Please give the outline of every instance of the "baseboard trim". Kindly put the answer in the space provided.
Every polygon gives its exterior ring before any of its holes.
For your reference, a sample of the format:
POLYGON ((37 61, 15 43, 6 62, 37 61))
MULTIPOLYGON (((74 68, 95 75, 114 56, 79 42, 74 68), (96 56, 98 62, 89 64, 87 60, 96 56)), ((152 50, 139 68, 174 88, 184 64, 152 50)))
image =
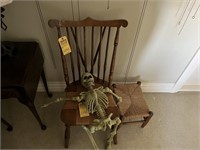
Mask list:
MULTIPOLYGON (((174 83, 145 83, 143 82, 141 86, 141 87, 144 93, 145 92, 160 92, 171 93, 172 89, 174 85, 174 83)), ((60 92, 64 91, 64 90, 66 86, 65 87, 65 82, 48 82, 48 86, 50 91, 53 92, 60 92)), ((45 90, 44 86, 42 82, 40 82, 38 86, 38 87, 37 91, 40 92, 44 92, 45 90)), ((117 83, 119 83, 118 81, 117 83)), ((121 84, 123 84, 122 82, 121 84)))
MULTIPOLYGON (((141 87, 144 93, 145 92, 152 92, 169 93, 173 93, 178 91, 175 91, 174 92, 173 88, 175 84, 176 83, 147 83, 143 82, 141 85, 141 87)), ((60 92, 64 91, 66 86, 65 87, 65 82, 48 82, 48 87, 51 92, 60 92)), ((189 91, 200 92, 200 85, 198 84, 196 85, 184 85, 179 91, 189 91)), ((38 87, 37 91, 40 92, 45 92, 45 90, 44 86, 42 82, 40 82, 38 86, 38 87)), ((121 82, 117 82, 116 84, 119 83, 121 82)), ((122 82, 121 84, 123 84, 122 82)))
POLYGON ((185 85, 179 90, 182 91, 187 91, 200 92, 200 85, 185 85))
POLYGON ((172 93, 172 89, 174 85, 174 83, 142 83, 141 87, 143 92, 152 92, 167 93, 172 93))
MULTIPOLYGON (((46 83, 48 84, 49 91, 54 92, 63 92, 64 91, 66 87, 65 82, 50 82, 46 83)), ((39 82, 38 89, 37 87, 37 92, 45 92, 45 90, 44 86, 42 82, 39 82)))

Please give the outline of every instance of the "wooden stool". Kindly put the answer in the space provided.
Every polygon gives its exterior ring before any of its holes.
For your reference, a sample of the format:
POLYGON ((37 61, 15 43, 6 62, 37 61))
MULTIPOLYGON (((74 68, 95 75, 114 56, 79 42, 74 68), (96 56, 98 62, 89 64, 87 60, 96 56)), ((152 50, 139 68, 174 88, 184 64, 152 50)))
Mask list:
POLYGON ((143 123, 141 127, 145 127, 153 115, 153 112, 149 110, 144 98, 143 95, 141 87, 140 88, 141 83, 139 80, 137 83, 127 84, 114 84, 113 87, 114 92, 118 95, 122 97, 122 101, 123 102, 119 103, 119 107, 121 116, 122 123, 141 122, 143 123))

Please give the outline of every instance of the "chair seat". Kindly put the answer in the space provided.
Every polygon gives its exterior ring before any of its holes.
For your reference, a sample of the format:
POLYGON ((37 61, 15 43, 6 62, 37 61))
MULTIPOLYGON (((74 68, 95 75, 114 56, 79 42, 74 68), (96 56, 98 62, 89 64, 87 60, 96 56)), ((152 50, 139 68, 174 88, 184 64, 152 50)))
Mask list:
MULTIPOLYGON (((94 112, 94 114, 90 114, 90 116, 86 117, 80 117, 78 104, 80 104, 76 101, 70 101, 70 100, 65 102, 61 112, 61 120, 67 125, 88 125, 92 123, 94 119, 96 119, 98 118, 94 112)), ((106 111, 107 114, 113 113, 113 114, 112 118, 119 117, 120 115, 119 110, 116 104, 112 95, 110 94, 105 94, 108 96, 109 104, 108 102, 108 107, 106 111)), ((67 97, 79 96, 79 92, 67 92, 67 97)))
POLYGON ((115 93, 120 96, 122 97, 122 102, 118 104, 119 106, 120 113, 122 117, 122 122, 130 122, 139 120, 144 117, 148 117, 150 112, 148 107, 143 96, 143 94, 140 85, 139 85, 136 83, 132 83, 130 84, 116 84, 114 88, 115 93))

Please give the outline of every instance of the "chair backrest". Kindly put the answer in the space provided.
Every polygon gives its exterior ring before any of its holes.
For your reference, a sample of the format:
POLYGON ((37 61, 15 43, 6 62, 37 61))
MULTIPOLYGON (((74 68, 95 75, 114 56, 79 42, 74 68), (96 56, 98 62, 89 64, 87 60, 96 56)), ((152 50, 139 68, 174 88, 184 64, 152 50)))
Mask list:
POLYGON ((125 20, 120 19, 118 20, 95 20, 91 18, 87 18, 80 21, 75 21, 61 20, 61 21, 54 19, 49 20, 48 24, 51 28, 56 27, 58 34, 58 38, 65 36, 67 37, 69 44, 72 50, 71 54, 63 55, 62 49, 61 52, 62 61, 65 81, 67 85, 72 82, 75 84, 81 80, 81 76, 84 72, 88 72, 92 73, 95 77, 96 82, 100 82, 109 84, 107 86, 111 87, 112 82, 115 63, 120 28, 121 26, 126 27, 129 23, 125 20))

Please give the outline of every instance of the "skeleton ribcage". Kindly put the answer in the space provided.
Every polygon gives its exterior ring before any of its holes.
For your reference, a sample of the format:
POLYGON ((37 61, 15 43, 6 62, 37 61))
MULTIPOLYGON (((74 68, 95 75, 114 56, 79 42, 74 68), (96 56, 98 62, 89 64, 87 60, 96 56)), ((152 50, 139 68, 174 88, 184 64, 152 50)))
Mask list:
POLYGON ((99 117, 101 117, 101 118, 106 116, 105 110, 108 106, 108 100, 107 96, 101 91, 99 90, 95 90, 92 92, 88 92, 85 97, 85 105, 86 105, 89 112, 92 113, 96 112, 99 117))

